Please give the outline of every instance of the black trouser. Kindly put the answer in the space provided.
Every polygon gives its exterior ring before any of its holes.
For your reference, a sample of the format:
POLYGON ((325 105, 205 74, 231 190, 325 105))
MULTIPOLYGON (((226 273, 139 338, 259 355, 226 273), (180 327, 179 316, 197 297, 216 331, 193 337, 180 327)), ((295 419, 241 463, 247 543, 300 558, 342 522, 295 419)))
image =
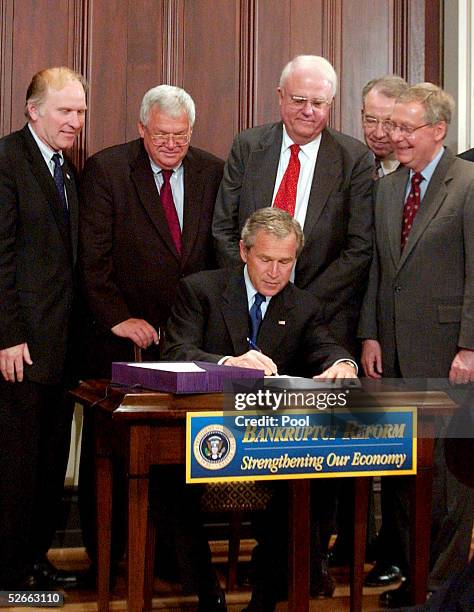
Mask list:
POLYGON ((28 381, 20 383, 7 383, 1 379, 0 384, 0 586, 5 587, 13 585, 27 573, 31 564, 41 559, 49 549, 55 532, 63 489, 69 451, 71 426, 74 403, 66 394, 63 385, 44 385, 28 381))

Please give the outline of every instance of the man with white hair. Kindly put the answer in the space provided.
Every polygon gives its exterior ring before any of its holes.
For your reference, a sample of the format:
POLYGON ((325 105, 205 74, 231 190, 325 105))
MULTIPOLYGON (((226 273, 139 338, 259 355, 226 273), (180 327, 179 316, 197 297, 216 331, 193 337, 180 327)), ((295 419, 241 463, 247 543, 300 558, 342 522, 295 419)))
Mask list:
MULTIPOLYGON (((142 350, 143 360, 159 360, 159 330, 168 320, 180 277, 212 267, 214 262, 211 233, 212 214, 224 163, 209 153, 190 145, 195 116, 195 105, 190 95, 179 87, 160 85, 149 90, 142 99, 138 129, 140 138, 99 152, 86 161, 81 180, 80 261, 83 287, 92 320, 88 330, 87 344, 89 375, 110 377, 112 361, 130 361, 134 359, 134 347, 142 350)), ((185 588, 199 591, 201 611, 211 612, 225 610, 225 602, 212 571, 208 546, 204 538, 198 543, 183 539, 180 546, 172 546, 172 552, 179 555, 178 564, 185 588)), ((93 459, 92 437, 89 433, 90 422, 86 422, 81 460, 80 495, 83 530, 88 551, 94 557, 93 459)), ((179 496, 169 496, 170 501, 182 500, 182 507, 167 512, 171 530, 181 517, 180 529, 194 507, 189 488, 182 485, 179 496)), ((170 467, 171 474, 160 473, 169 483, 184 482, 184 469, 177 474, 170 467)), ((115 523, 113 552, 116 562, 120 552, 120 531, 115 523)), ((193 526, 187 526, 187 531, 192 534, 193 526)))
POLYGON ((245 221, 254 210, 269 206, 283 208, 297 219, 304 231, 305 246, 296 264, 294 275, 295 285, 309 291, 323 304, 325 318, 337 340, 355 355, 357 345, 355 336, 361 296, 372 252, 372 207, 371 198, 373 157, 361 142, 327 127, 331 106, 337 89, 337 76, 331 64, 322 56, 296 56, 284 67, 277 90, 281 121, 245 130, 236 136, 224 170, 224 175, 216 203, 213 224, 213 232, 219 265, 225 266, 239 263, 239 236, 245 221))

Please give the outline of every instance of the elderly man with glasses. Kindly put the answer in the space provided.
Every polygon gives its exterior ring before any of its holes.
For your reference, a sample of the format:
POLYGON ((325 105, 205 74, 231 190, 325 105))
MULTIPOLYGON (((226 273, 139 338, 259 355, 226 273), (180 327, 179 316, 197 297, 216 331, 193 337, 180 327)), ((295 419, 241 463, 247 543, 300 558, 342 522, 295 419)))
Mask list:
MULTIPOLYGON (((143 360, 156 360, 159 356, 159 328, 165 324, 170 313, 180 277, 213 267, 214 261, 211 232, 212 215, 224 163, 211 154, 190 145, 195 116, 195 105, 190 95, 182 89, 168 85, 160 85, 149 90, 142 99, 138 129, 140 138, 99 152, 86 161, 81 182, 80 236, 80 260, 83 284, 91 318, 87 341, 89 376, 110 377, 111 361, 132 361, 135 347, 142 349, 143 360)), ((208 547, 203 537, 197 543, 183 537, 181 547, 172 542, 170 555, 179 554, 177 563, 185 589, 199 591, 201 610, 207 612, 225 609, 223 597, 213 575, 208 547)), ((87 549, 94 558, 93 515, 93 496, 90 492, 92 448, 83 442, 80 487, 87 549)), ((188 500, 189 489, 179 488, 180 495, 169 496, 171 502, 182 498, 184 508, 169 512, 170 533, 182 517, 181 526, 192 534, 193 526, 183 526, 188 508, 194 508, 192 500, 188 500)), ((184 468, 181 473, 162 475, 169 482, 184 482, 184 468)), ((117 561, 120 551, 118 526, 116 525, 113 550, 117 561)), ((83 439, 91 439, 87 431, 83 439)))
MULTIPOLYGON (((443 145, 454 108, 454 102, 449 94, 429 83, 422 83, 409 88, 397 98, 391 118, 383 124, 402 167, 378 183, 375 207, 375 252, 370 273, 369 286, 364 300, 358 334, 363 339, 362 364, 366 375, 372 378, 410 378, 443 379, 452 385, 472 383, 474 379, 474 244, 472 238, 474 230, 474 165, 458 158, 443 145)), ((435 446, 435 462, 429 590, 436 591, 457 569, 461 570, 468 559, 473 517, 473 494, 456 481, 446 469, 443 453, 443 439, 437 439, 435 446)), ((408 575, 408 493, 406 479, 386 478, 382 483, 382 501, 383 523, 377 563, 394 562, 408 575)), ((381 605, 388 607, 400 607, 409 604, 410 590, 408 580, 400 588, 381 594, 381 605)))
POLYGON ((375 181, 392 172, 398 167, 399 163, 394 154, 394 147, 385 128, 385 122, 390 119, 396 99, 408 86, 405 80, 395 75, 387 75, 369 81, 362 90, 362 124, 365 142, 374 155, 374 177, 375 181))
POLYGON ((337 75, 329 62, 321 56, 296 56, 283 70, 277 90, 281 121, 245 130, 237 135, 226 163, 214 213, 213 230, 219 266, 227 266, 239 263, 239 236, 246 220, 255 209, 271 206, 282 208, 296 218, 304 230, 305 246, 297 262, 292 278, 297 286, 311 292, 324 305, 325 319, 336 338, 354 355, 357 349, 355 334, 363 289, 372 253, 372 204, 371 200, 373 157, 361 142, 327 127, 331 108, 337 87, 337 75))

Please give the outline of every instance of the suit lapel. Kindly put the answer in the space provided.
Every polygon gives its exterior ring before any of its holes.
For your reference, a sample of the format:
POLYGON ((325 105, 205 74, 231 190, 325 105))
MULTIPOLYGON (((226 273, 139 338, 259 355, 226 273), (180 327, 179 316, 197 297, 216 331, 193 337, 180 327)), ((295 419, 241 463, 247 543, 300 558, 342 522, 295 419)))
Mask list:
POLYGON ((195 162, 191 147, 183 161, 184 179, 184 201, 182 243, 182 263, 184 264, 192 250, 199 234, 199 228, 203 203, 203 198, 205 186, 201 166, 195 162))
POLYGON ((335 184, 337 184, 342 168, 338 146, 335 140, 327 130, 323 130, 322 136, 315 167, 313 177, 304 226, 304 235, 308 237, 319 218, 335 184))
POLYGON ((433 174, 422 202, 414 221, 405 246, 401 255, 398 267, 402 266, 410 254, 425 231, 430 222, 436 214, 443 203, 447 195, 446 183, 452 179, 449 169, 453 161, 454 157, 450 151, 446 149, 437 166, 433 174))
POLYGON ((69 217, 70 235, 73 259, 75 263, 77 256, 78 232, 78 203, 77 190, 73 173, 66 159, 62 167, 67 198, 68 203, 69 217))
POLYGON ((409 171, 406 167, 401 167, 396 171, 395 180, 395 186, 386 201, 381 204, 384 208, 385 214, 385 223, 387 223, 391 255, 396 268, 399 265, 401 253, 401 235, 403 212, 405 197, 406 187, 409 175, 409 171))
POLYGON ((280 156, 283 133, 282 123, 278 123, 271 126, 270 130, 262 139, 259 148, 255 148, 252 152, 247 167, 246 174, 249 179, 249 184, 253 185, 252 199, 254 210, 271 206, 273 194, 280 156))
POLYGON ((291 311, 295 306, 290 283, 282 291, 271 299, 259 331, 258 340, 259 346, 266 355, 272 356, 273 359, 282 352, 282 346, 284 352, 284 340, 286 335, 291 332, 291 311))
POLYGON ((141 142, 138 156, 131 162, 131 179, 135 187, 138 200, 139 200, 163 241, 174 256, 178 258, 177 252, 169 230, 168 224, 160 199, 151 167, 149 158, 141 142))
POLYGON ((247 296, 242 267, 231 274, 226 288, 222 296, 222 304, 221 306, 223 318, 232 342, 233 354, 238 355, 245 353, 248 349, 247 336, 248 338, 248 307, 247 296))
POLYGON ((37 145, 29 129, 27 124, 22 131, 26 149, 27 155, 31 170, 37 181, 49 205, 56 223, 62 239, 68 252, 71 253, 71 242, 69 226, 64 212, 63 205, 60 198, 53 178, 37 145))

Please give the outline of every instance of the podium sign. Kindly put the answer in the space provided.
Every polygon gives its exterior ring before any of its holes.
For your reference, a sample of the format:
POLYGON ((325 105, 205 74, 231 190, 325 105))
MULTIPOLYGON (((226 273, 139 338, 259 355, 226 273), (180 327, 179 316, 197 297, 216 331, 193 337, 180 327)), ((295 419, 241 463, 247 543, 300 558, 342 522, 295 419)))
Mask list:
POLYGON ((357 408, 349 411, 337 408, 327 411, 315 409, 276 411, 189 412, 187 416, 186 439, 186 482, 190 483, 336 477, 403 475, 416 474, 416 436, 417 412, 415 407, 402 406, 394 408, 357 408))

